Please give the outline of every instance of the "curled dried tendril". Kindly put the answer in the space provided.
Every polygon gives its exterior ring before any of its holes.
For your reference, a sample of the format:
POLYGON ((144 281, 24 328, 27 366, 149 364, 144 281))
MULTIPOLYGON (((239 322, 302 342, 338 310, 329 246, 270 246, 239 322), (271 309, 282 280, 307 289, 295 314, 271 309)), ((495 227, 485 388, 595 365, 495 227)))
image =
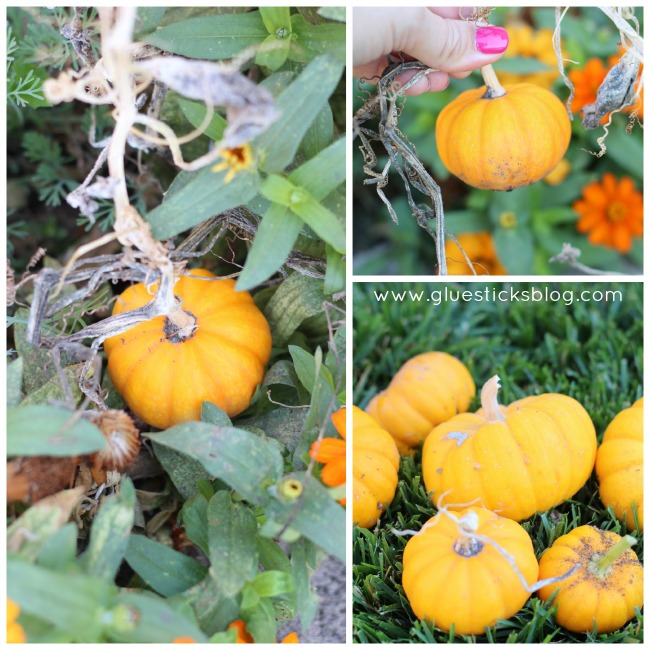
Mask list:
POLYGON ((461 13, 462 9, 459 9, 459 14, 462 19, 468 22, 475 22, 479 26, 489 25, 489 16, 494 7, 475 7, 473 13, 468 17, 463 17, 461 13))

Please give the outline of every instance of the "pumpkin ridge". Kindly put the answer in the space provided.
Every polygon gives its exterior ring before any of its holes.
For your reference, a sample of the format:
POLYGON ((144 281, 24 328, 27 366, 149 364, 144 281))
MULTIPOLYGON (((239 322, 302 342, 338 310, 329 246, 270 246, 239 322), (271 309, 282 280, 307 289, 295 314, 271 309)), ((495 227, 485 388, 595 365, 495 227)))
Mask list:
MULTIPOLYGON (((120 394, 125 390, 132 376, 137 369, 149 356, 141 356, 135 363, 130 361, 131 351, 128 349, 133 340, 126 337, 123 347, 118 344, 108 360, 108 367, 112 382, 120 394), (113 364, 114 370, 112 371, 119 374, 120 380, 113 379, 113 374, 111 374, 111 359, 114 359, 113 364), (128 363, 127 373, 123 373, 122 367, 128 363), (119 370, 114 369, 119 367, 119 370)), ((147 355, 149 355, 166 342, 164 338, 161 338, 147 349, 147 355)), ((146 338, 146 334, 142 336, 137 338, 146 338)), ((155 329, 149 335, 155 334, 155 329)))
POLYGON ((267 362, 252 349, 241 342, 214 332, 204 330, 202 338, 199 342, 201 348, 215 349, 215 343, 227 347, 222 345, 226 343, 228 348, 235 352, 244 353, 250 360, 254 361, 255 365, 263 369, 267 362), (210 345, 207 339, 212 339, 213 343, 210 345))

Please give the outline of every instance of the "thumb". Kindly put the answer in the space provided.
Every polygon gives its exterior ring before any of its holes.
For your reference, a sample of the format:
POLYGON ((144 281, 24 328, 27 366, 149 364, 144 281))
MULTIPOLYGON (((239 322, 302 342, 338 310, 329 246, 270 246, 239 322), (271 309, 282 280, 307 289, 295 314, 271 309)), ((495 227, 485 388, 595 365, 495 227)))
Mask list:
POLYGON ((394 49, 403 51, 436 70, 452 73, 468 72, 498 60, 507 48, 509 40, 506 30, 500 27, 491 26, 477 27, 474 23, 458 20, 443 18, 427 10, 419 16, 418 24, 412 25, 401 33, 396 34, 396 40, 403 42, 394 49))

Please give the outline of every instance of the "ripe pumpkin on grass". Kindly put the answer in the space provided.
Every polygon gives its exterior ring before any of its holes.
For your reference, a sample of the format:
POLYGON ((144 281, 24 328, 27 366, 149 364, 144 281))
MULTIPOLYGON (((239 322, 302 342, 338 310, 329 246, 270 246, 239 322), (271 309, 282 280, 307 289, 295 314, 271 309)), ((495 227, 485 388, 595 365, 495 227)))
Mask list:
POLYGON ((473 414, 461 414, 436 427, 425 440, 422 458, 422 472, 426 488, 434 500, 447 491, 449 500, 456 503, 468 503, 477 500, 485 507, 505 517, 520 521, 572 497, 586 482, 594 467, 597 443, 594 426, 587 412, 575 399, 561 394, 546 394, 524 398, 504 408, 497 403, 499 376, 493 376, 483 387, 481 394, 482 409, 473 414))
POLYGON ((412 448, 418 445, 437 424, 467 410, 476 392, 475 384, 466 366, 456 358, 444 352, 426 352, 413 357, 402 366, 393 378, 387 388, 372 399, 366 410, 378 423, 381 427, 389 432, 395 440, 400 453, 406 453, 412 448))
POLYGON ((442 110, 436 122, 436 141, 441 160, 449 171, 469 185, 482 189, 497 190, 509 190, 534 183, 550 173, 565 156, 571 136, 571 124, 565 107, 553 93, 539 86, 527 83, 501 86, 489 65, 489 72, 482 68, 487 87, 465 91, 442 110))
MULTIPOLYGON (((174 292, 182 302, 182 308, 196 318, 195 329, 187 338, 179 339, 168 318, 161 316, 140 324, 121 334, 104 341, 110 377, 116 389, 136 415, 152 426, 163 429, 184 421, 200 420, 202 402, 208 401, 217 405, 230 416, 237 415, 247 408, 258 384, 262 381, 271 351, 271 335, 268 323, 248 292, 234 290, 235 282, 231 280, 207 281, 199 278, 216 278, 210 271, 192 268, 191 274, 198 277, 182 276, 175 285, 174 292)), ((130 287, 116 300, 113 315, 145 306, 152 298, 145 285, 141 283, 130 287)))
POLYGON ((540 562, 540 580, 562 575, 580 563, 579 568, 571 575, 555 584, 542 587, 538 592, 539 597, 546 602, 559 587, 554 603, 557 607, 556 619, 559 625, 569 630, 580 633, 592 632, 595 624, 599 634, 615 631, 635 616, 634 608, 643 606, 643 568, 636 555, 629 547, 637 541, 629 535, 623 538, 612 532, 585 525, 577 528, 556 540, 550 548, 543 553, 540 562))
POLYGON ((410 539, 404 550, 402 583, 405 593, 416 616, 433 622, 439 628, 447 632, 453 627, 456 634, 481 634, 499 619, 506 619, 517 613, 529 598, 530 594, 508 560, 494 545, 509 554, 528 585, 532 585, 538 577, 538 564, 530 537, 519 524, 482 508, 468 508, 456 513, 439 512, 423 526, 420 532, 410 539), (494 543, 485 542, 486 537, 494 543))
POLYGON ((636 504, 639 527, 643 531, 643 397, 630 407, 617 414, 605 431, 602 442, 597 452, 596 465, 601 500, 606 507, 612 507, 618 519, 625 522, 629 531, 635 528, 632 505, 636 504))
POLYGON ((369 528, 375 525, 378 519, 393 499, 398 481, 398 474, 400 458, 396 445, 390 434, 381 428, 374 419, 354 405, 353 410, 353 523, 361 527, 369 528))

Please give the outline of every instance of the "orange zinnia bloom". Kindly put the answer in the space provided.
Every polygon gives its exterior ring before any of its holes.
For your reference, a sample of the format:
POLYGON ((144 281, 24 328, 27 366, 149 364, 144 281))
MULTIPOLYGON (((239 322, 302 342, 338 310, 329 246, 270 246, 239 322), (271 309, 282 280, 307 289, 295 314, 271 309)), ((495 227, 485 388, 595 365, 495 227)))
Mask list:
MULTIPOLYGON (((346 480, 346 431, 345 406, 332 415, 332 421, 342 439, 327 438, 314 442, 310 449, 310 457, 317 461, 324 464, 321 474, 321 478, 324 484, 334 487, 345 484, 346 480)), ((345 498, 338 500, 341 504, 345 505, 345 498)))
MULTIPOLYGON (((458 242, 473 264, 477 275, 506 275, 507 271, 499 259, 496 250, 492 236, 489 232, 480 232, 476 233, 464 233, 455 236, 458 242)), ((472 272, 463 255, 454 241, 448 240, 445 245, 445 253, 447 260, 447 271, 449 275, 472 275, 472 272)))
POLYGON ((578 232, 589 232, 588 239, 590 243, 603 245, 625 254, 631 250, 633 237, 643 235, 643 194, 637 191, 631 178, 625 176, 618 182, 612 173, 605 173, 600 183, 597 181, 586 186, 583 190, 583 197, 573 204, 573 209, 580 215, 577 224, 578 232))
POLYGON ((173 639, 172 643, 175 644, 196 643, 196 642, 192 637, 186 636, 184 637, 178 637, 173 639))
POLYGON ((245 643, 254 643, 254 639, 248 632, 244 621, 240 619, 234 621, 228 625, 228 629, 236 629, 237 634, 236 644, 245 643))
POLYGON ((285 636, 281 643, 298 643, 300 642, 298 636, 296 632, 292 632, 285 636))

